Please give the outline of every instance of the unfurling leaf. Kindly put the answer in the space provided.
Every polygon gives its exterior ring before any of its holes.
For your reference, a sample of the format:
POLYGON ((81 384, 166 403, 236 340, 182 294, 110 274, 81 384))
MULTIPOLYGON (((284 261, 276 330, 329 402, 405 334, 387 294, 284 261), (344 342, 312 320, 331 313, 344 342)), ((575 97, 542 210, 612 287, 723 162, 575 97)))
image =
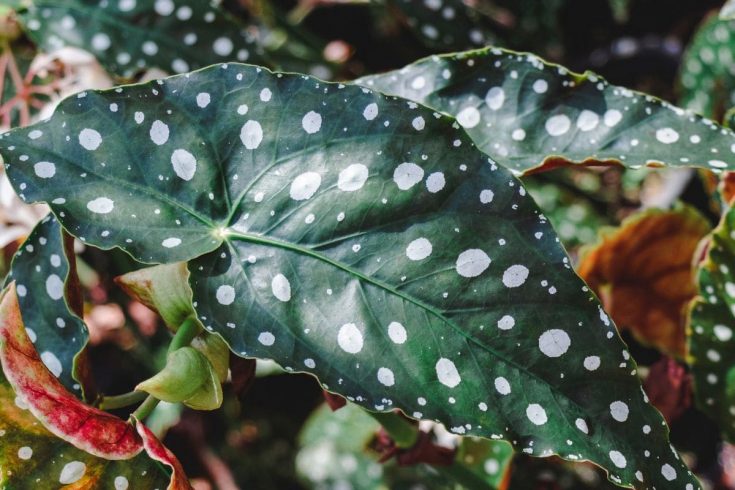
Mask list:
POLYGON ((222 402, 222 391, 220 379, 205 355, 192 347, 183 347, 168 354, 166 365, 163 370, 152 377, 142 382, 136 387, 136 391, 144 391, 163 401, 172 402, 181 402, 190 407, 200 410, 212 410, 218 408, 222 402))
POLYGON ((192 305, 192 292, 188 282, 189 273, 185 262, 179 262, 140 269, 115 278, 115 282, 119 285, 133 298, 139 301, 160 315, 169 329, 175 332, 182 323, 189 317, 195 315, 192 305))
POLYGON ((21 401, 40 422, 53 434, 76 447, 101 458, 116 460, 133 458, 143 449, 142 444, 132 425, 114 416, 83 404, 64 388, 59 381, 44 364, 28 335, 21 317, 15 284, 11 284, 3 293, 0 305, 0 359, 5 377, 21 401))
POLYGON ((730 208, 712 234, 706 257, 698 271, 698 296, 692 301, 689 314, 688 336, 689 358, 694 380, 694 389, 697 406, 717 422, 727 440, 735 442, 735 357, 735 339, 732 332, 735 327, 735 243, 732 238, 735 228, 735 208, 730 208))
POLYGON ((79 394, 81 390, 87 402, 94 400, 96 393, 87 359, 86 346, 88 338, 88 330, 82 319, 83 300, 76 269, 76 259, 73 248, 73 238, 65 232, 53 215, 49 215, 40 222, 15 255, 7 281, 15 281, 21 314, 28 334, 45 365, 69 391, 79 394))
POLYGON ((147 454, 150 458, 170 467, 172 472, 167 490, 191 490, 191 486, 180 463, 173 453, 161 443, 151 431, 140 421, 136 421, 136 428, 147 454))
POLYGON ((426 58, 399 70, 358 79, 354 83, 415 101, 456 117, 478 147, 503 165, 518 173, 527 174, 566 165, 621 165, 634 168, 645 166, 700 166, 717 171, 735 168, 735 135, 732 131, 654 97, 611 85, 594 73, 576 74, 558 65, 547 63, 535 55, 488 48, 481 50, 426 58))
POLYGON ((638 488, 696 485, 696 480, 669 447, 667 429, 659 413, 648 404, 635 374, 636 366, 600 305, 574 271, 554 232, 518 180, 479 151, 454 120, 409 101, 389 97, 352 85, 326 83, 304 76, 272 73, 257 67, 229 63, 165 80, 100 92, 88 92, 63 102, 49 121, 0 135, 0 150, 10 179, 27 201, 46 200, 70 232, 101 248, 120 247, 142 262, 188 262, 197 318, 242 357, 271 358, 289 370, 313 373, 326 388, 375 411, 400 409, 415 419, 439 419, 455 433, 505 439, 536 457, 557 453, 570 460, 590 459, 609 469, 613 481, 638 488), (37 175, 34 164, 52 161, 54 174, 37 175))
POLYGON ((671 211, 653 210, 644 211, 625 220, 620 227, 602 232, 600 243, 583 251, 577 271, 598 294, 618 326, 630 329, 638 340, 682 359, 685 354, 686 305, 696 294, 693 266, 695 251, 699 242, 710 230, 707 220, 692 208, 682 207, 671 211))

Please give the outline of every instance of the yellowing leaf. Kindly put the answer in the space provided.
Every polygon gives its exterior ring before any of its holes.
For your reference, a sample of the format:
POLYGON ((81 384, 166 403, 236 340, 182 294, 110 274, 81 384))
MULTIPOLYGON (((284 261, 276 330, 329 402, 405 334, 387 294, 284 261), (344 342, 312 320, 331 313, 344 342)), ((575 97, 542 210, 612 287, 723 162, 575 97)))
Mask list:
POLYGON ((601 241, 596 245, 584 251, 577 271, 598 294, 615 321, 622 328, 629 328, 639 341, 681 358, 685 353, 685 323, 683 309, 696 292, 692 268, 692 261, 698 243, 711 228, 706 220, 693 209, 683 207, 671 211, 649 210, 630 217, 618 228, 603 233, 601 241))

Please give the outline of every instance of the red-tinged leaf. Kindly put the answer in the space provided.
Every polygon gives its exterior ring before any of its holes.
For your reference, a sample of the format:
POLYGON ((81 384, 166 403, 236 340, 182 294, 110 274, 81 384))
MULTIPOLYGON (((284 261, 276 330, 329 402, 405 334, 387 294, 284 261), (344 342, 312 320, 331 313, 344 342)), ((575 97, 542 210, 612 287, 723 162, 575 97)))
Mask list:
POLYGON ((669 424, 677 419, 690 407, 692 399, 692 388, 691 375, 686 371, 685 367, 673 359, 664 356, 660 361, 656 362, 651 368, 648 376, 644 382, 644 388, 652 403, 664 416, 669 424))
POLYGON ((22 320, 14 283, 3 293, 0 303, 0 360, 5 376, 16 393, 27 405, 32 414, 54 435, 93 455, 112 460, 129 459, 140 453, 143 448, 141 440, 131 425, 116 417, 84 404, 67 391, 45 365, 27 334, 22 320))
POLYGON ((141 423, 137 421, 136 426, 137 431, 142 441, 144 447, 149 457, 170 467, 173 471, 168 490, 188 490, 192 488, 186 476, 180 463, 173 453, 161 443, 149 429, 141 423))

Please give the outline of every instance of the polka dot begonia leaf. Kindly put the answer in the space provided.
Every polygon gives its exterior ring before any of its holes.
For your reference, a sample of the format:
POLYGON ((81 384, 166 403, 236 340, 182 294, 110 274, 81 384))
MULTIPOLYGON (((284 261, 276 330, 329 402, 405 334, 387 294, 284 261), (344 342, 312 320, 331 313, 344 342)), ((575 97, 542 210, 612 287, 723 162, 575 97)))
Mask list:
MULTIPOLYGON (((410 489, 418 485, 425 490, 451 490, 457 488, 457 481, 442 474, 441 469, 421 464, 410 466, 400 466, 392 460, 379 464, 380 454, 371 445, 380 427, 379 423, 358 406, 349 403, 334 413, 326 404, 315 410, 307 420, 299 436, 300 448, 296 458, 296 469, 301 478, 310 483, 313 488, 340 488, 348 481, 352 490, 397 489, 410 489)), ((471 438, 458 438, 442 432, 440 442, 446 447, 456 448, 455 465, 461 465, 477 478, 476 483, 484 485, 471 487, 491 490, 508 487, 501 486, 509 471, 513 453, 510 445, 505 442, 471 438)))
POLYGON ((74 488, 123 490, 134 487, 176 490, 190 489, 179 463, 139 421, 135 427, 109 414, 87 407, 65 390, 45 365, 27 334, 21 317, 15 289, 11 286, 0 294, 0 359, 3 365, 0 373, 0 485, 4 488, 23 488, 40 484, 53 488, 70 485, 74 488), (172 477, 157 461, 175 469, 172 477))
POLYGON ((76 271, 72 237, 64 232, 56 219, 50 214, 40 222, 19 249, 13 260, 7 282, 15 281, 21 310, 24 321, 29 326, 27 332, 39 352, 45 364, 67 389, 79 396, 83 395, 89 400, 95 399, 96 394, 87 363, 86 350, 88 331, 82 319, 82 299, 76 271))
POLYGON ((263 62, 262 52, 251 32, 221 9, 207 1, 189 2, 170 0, 113 0, 102 2, 95 0, 34 0, 19 16, 30 38, 46 51, 52 51, 65 46, 71 46, 88 50, 95 55, 104 67, 113 74, 126 77, 148 68, 156 67, 171 73, 180 73, 219 62, 234 60, 240 61, 263 62))
POLYGON ((458 50, 482 46, 494 40, 496 36, 492 33, 490 20, 461 0, 390 0, 389 4, 393 6, 405 15, 406 21, 411 28, 427 45, 448 50, 458 50))
POLYGON ((687 48, 682 60, 679 76, 680 104, 700 114, 720 120, 726 111, 735 104, 735 76, 732 72, 732 65, 735 59, 735 35, 733 31, 735 20, 720 19, 716 15, 712 15, 702 24, 687 48))
POLYGON ((730 208, 723 217, 721 222, 712 234, 705 259, 700 266, 698 272, 699 295, 691 304, 689 315, 688 340, 690 363, 694 377, 696 400, 699 407, 717 422, 727 440, 735 442, 735 378, 732 361, 735 357, 735 340, 732 335, 735 324, 735 246, 732 239, 735 234, 735 208, 730 208))
POLYGON ((326 388, 375 411, 398 409, 417 419, 438 419, 455 433, 508 440, 528 454, 543 456, 557 453, 570 460, 589 459, 608 469, 612 480, 639 488, 697 488, 697 482, 669 446, 666 424, 641 391, 635 364, 596 298, 575 274, 556 234, 517 178, 478 150, 456 120, 404 99, 390 97, 353 85, 327 83, 306 76, 274 73, 254 66, 228 64, 145 84, 80 94, 63 101, 48 121, 0 135, 0 151, 13 186, 26 201, 47 201, 69 232, 100 248, 120 247, 142 262, 176 262, 188 259, 194 307, 206 329, 219 333, 240 357, 272 358, 289 370, 313 373, 326 388), (54 172, 36 173, 36 162, 53 162, 54 172), (589 357, 599 358, 599 367, 584 367, 589 357))
POLYGON ((735 134, 730 130, 648 95, 611 85, 593 73, 575 74, 563 67, 545 62, 535 55, 492 48, 427 58, 399 70, 358 79, 354 83, 390 94, 406 98, 455 116, 479 148, 516 173, 526 174, 569 164, 615 164, 635 168, 647 165, 700 166, 716 171, 735 168, 735 134))

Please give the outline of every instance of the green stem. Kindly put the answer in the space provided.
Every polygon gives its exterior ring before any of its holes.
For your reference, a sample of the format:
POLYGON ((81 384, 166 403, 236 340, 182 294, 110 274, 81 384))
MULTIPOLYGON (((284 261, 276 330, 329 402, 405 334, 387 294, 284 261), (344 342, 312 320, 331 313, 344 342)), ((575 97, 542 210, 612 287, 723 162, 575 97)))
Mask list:
POLYGON ((400 414, 393 412, 383 413, 367 412, 377 421, 381 424, 391 437, 398 448, 409 448, 414 446, 418 439, 418 427, 413 424, 404 418, 400 414))
POLYGON ((146 392, 135 391, 124 394, 112 396, 103 396, 99 404, 99 408, 102 410, 110 410, 122 408, 138 403, 144 400, 147 396, 146 392))
POLYGON ((149 395, 141 405, 133 412, 132 417, 138 420, 142 421, 149 416, 159 403, 161 401, 151 395, 149 395))
POLYGON ((196 319, 192 315, 183 322, 177 331, 169 346, 168 351, 170 353, 190 344, 195 337, 202 331, 196 319))

